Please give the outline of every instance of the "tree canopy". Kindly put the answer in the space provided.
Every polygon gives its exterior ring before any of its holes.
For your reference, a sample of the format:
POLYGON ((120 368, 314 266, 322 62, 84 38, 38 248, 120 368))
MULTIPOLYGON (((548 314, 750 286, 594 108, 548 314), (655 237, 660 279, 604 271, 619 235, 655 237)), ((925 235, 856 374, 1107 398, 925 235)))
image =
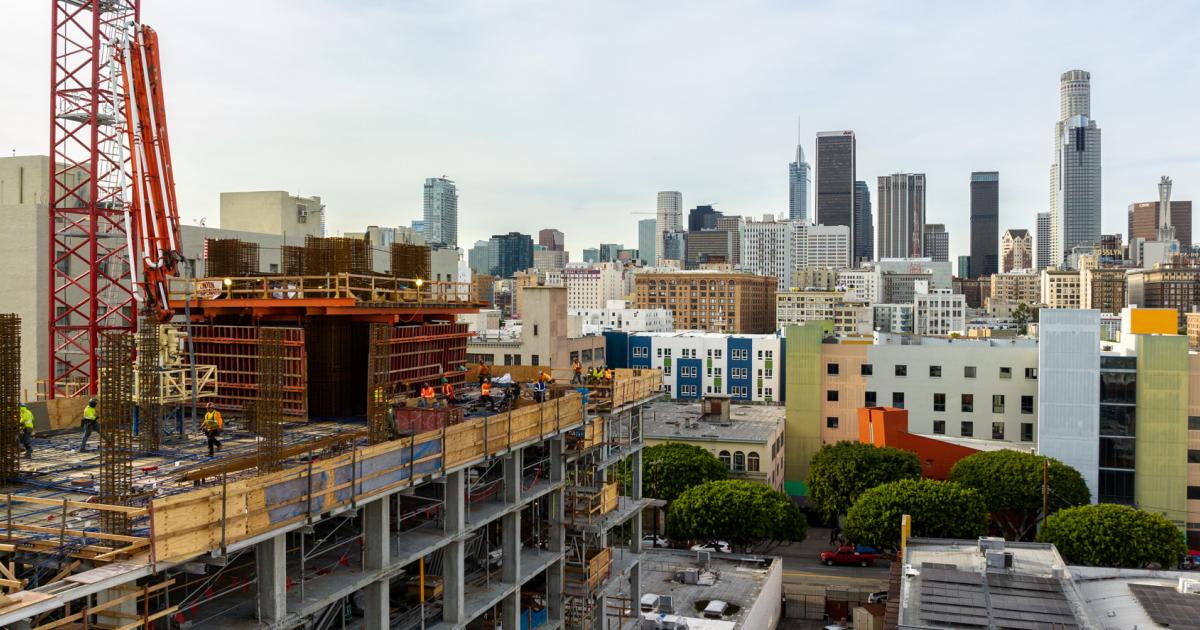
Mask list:
POLYGON ((920 461, 914 453, 891 447, 879 447, 869 444, 850 442, 840 442, 833 445, 825 445, 813 455, 810 466, 809 481, 809 500, 811 505, 827 518, 846 512, 864 491, 883 484, 903 479, 919 479, 921 472, 920 461))
POLYGON ((1101 504, 1080 506, 1061 510, 1047 518, 1037 538, 1039 542, 1052 542, 1069 563, 1096 566, 1134 568, 1144 568, 1151 563, 1157 563, 1161 568, 1173 569, 1187 550, 1181 530, 1162 515, 1116 504, 1101 504))
POLYGON ((993 524, 1010 540, 1024 540, 1030 535, 1040 518, 1043 500, 1043 478, 1044 462, 1049 460, 1048 483, 1049 489, 1048 510, 1051 514, 1060 509, 1088 504, 1091 495, 1084 480, 1077 470, 1054 459, 1025 452, 1005 449, 996 451, 976 453, 957 462, 950 473, 949 480, 978 491, 984 499, 993 524))
POLYGON ((684 491, 670 505, 667 522, 667 535, 674 540, 725 540, 737 548, 764 551, 782 542, 803 541, 806 535, 807 524, 802 512, 787 496, 765 485, 743 480, 723 480, 708 482, 684 491))
POLYGON ((911 516, 913 536, 970 539, 985 534, 988 518, 984 500, 978 492, 955 483, 923 479, 917 480, 903 479, 864 491, 847 513, 845 533, 851 541, 883 548, 897 548, 900 538, 902 515, 907 514, 911 516))
POLYGON ((681 443, 666 443, 647 447, 643 452, 643 491, 646 496, 672 502, 684 491, 707 482, 726 479, 728 475, 728 468, 718 458, 702 447, 681 443))

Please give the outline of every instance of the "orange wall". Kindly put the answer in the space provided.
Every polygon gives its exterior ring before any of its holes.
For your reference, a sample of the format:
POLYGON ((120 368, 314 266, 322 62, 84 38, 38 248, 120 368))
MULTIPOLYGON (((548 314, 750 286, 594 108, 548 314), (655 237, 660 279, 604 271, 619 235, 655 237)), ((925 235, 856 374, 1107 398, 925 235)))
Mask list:
POLYGON ((914 452, 921 461, 923 477, 941 480, 946 480, 955 463, 979 450, 908 432, 908 410, 886 407, 874 407, 858 409, 858 437, 860 442, 872 444, 879 447, 893 447, 914 452))
POLYGON ((1134 334, 1168 334, 1173 335, 1178 333, 1178 314, 1175 309, 1168 308, 1164 309, 1136 308, 1130 310, 1130 332, 1134 334))

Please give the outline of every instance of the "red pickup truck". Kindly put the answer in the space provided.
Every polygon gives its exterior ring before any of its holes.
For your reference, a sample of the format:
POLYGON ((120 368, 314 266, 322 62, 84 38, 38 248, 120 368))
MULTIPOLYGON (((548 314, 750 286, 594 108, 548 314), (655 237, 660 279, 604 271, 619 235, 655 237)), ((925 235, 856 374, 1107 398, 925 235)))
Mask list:
POLYGON ((852 545, 845 545, 840 547, 835 551, 825 551, 820 554, 820 558, 821 562, 828 566, 839 565, 856 565, 864 567, 868 566, 881 557, 878 553, 868 551, 857 548, 852 545))

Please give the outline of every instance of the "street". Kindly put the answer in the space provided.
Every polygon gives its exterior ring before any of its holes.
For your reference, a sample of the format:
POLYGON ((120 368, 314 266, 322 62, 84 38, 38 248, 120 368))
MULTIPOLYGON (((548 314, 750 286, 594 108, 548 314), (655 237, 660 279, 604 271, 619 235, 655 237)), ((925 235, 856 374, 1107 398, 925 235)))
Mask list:
POLYGON ((833 550, 837 546, 829 543, 830 529, 811 527, 806 540, 777 548, 771 553, 783 557, 783 589, 789 603, 788 610, 790 614, 800 618, 785 618, 780 627, 789 630, 804 630, 823 627, 822 615, 825 608, 825 599, 856 602, 866 598, 864 594, 888 589, 890 561, 882 559, 867 567, 849 566, 826 566, 820 562, 819 555, 822 551, 833 550))

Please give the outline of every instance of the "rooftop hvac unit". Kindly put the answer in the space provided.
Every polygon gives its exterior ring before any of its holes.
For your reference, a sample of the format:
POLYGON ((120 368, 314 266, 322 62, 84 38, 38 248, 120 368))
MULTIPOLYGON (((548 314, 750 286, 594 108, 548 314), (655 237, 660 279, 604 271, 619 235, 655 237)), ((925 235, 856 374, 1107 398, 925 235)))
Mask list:
POLYGON ((978 548, 981 553, 985 553, 991 550, 1003 551, 1005 548, 1005 540, 1001 537, 980 537, 978 541, 978 548))
POLYGON ((989 550, 985 553, 986 563, 986 570, 990 572, 1001 571, 1012 568, 1013 564, 1013 553, 996 550, 989 550))

